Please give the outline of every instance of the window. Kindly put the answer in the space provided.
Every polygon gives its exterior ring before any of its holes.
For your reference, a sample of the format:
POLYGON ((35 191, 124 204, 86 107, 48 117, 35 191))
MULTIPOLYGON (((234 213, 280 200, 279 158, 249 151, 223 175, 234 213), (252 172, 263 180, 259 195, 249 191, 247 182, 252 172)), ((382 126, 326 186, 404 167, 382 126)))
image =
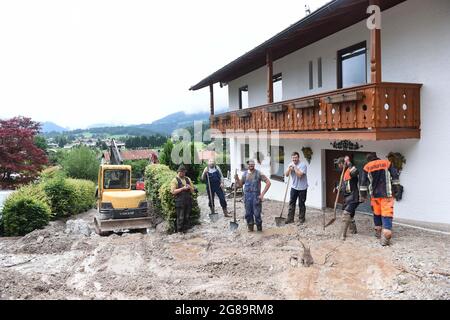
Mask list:
POLYGON ((271 179, 282 181, 284 181, 284 147, 282 146, 271 146, 271 179))
POLYGON ((244 171, 246 167, 247 163, 247 162, 250 158, 250 148, 249 144, 241 144, 241 170, 244 171))
POLYGON ((321 88, 322 86, 322 59, 323 58, 319 57, 317 62, 318 80, 318 87, 321 88))
POLYGON ((282 96, 282 74, 280 73, 278 74, 273 76, 273 86, 274 94, 273 98, 274 102, 277 102, 282 101, 283 97, 282 96))
POLYGON ((345 49, 338 51, 337 63, 338 71, 337 69, 338 79, 338 88, 342 88, 349 87, 357 85, 365 84, 367 81, 367 53, 366 42, 362 42, 360 43, 345 49))
POLYGON ((130 171, 128 170, 105 170, 104 173, 104 189, 129 189, 130 185, 130 171))
POLYGON ((244 86, 244 87, 239 88, 239 109, 241 109, 248 108, 249 104, 248 90, 248 86, 244 86))
POLYGON ((314 87, 313 80, 313 61, 310 61, 309 64, 309 88, 311 91, 314 87))

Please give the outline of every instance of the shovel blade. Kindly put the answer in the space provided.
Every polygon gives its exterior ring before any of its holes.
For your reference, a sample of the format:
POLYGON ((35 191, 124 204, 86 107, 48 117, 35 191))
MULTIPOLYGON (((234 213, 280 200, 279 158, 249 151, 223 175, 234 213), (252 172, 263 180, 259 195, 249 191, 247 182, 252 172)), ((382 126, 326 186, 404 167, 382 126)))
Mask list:
POLYGON ((212 222, 217 222, 219 219, 219 214, 217 213, 213 213, 209 214, 209 217, 212 222))
POLYGON ((276 216, 275 221, 277 227, 282 227, 286 225, 286 218, 281 217, 277 217, 276 216))
POLYGON ((230 222, 230 230, 233 231, 237 230, 239 226, 238 223, 234 222, 230 222))
POLYGON ((331 225, 336 221, 336 218, 334 218, 328 222, 324 227, 325 228, 326 228, 331 225))

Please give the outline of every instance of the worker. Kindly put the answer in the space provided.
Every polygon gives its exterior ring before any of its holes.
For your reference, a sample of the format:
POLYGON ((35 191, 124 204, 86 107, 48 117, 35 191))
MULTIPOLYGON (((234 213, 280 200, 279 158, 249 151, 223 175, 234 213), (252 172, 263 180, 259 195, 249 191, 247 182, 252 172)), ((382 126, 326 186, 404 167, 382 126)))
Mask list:
POLYGON ((299 216, 300 224, 304 224, 306 220, 306 208, 305 201, 306 203, 308 185, 307 174, 307 166, 304 162, 300 162, 300 154, 297 152, 293 152, 291 157, 292 161, 284 175, 287 177, 291 176, 291 186, 290 195, 289 210, 287 219, 285 223, 287 224, 294 223, 295 211, 296 204, 298 198, 299 204, 299 216))
POLYGON ((367 157, 368 162, 364 168, 362 176, 360 190, 361 198, 361 202, 365 202, 369 193, 371 197, 371 203, 374 214, 375 233, 376 237, 381 239, 382 246, 386 246, 390 245, 392 234, 392 227, 394 212, 394 197, 398 195, 400 183, 398 171, 389 160, 380 160, 375 153, 371 153, 367 157))
POLYGON ((356 210, 359 205, 359 172, 357 168, 352 164, 349 156, 344 157, 340 158, 337 161, 338 166, 341 171, 345 169, 343 178, 343 182, 341 186, 341 193, 343 194, 344 200, 343 208, 344 212, 342 223, 341 239, 345 242, 347 235, 348 228, 352 234, 357 234, 357 230, 356 226, 355 217, 356 210))
POLYGON ((209 200, 209 206, 212 211, 214 207, 215 195, 217 194, 225 217, 231 217, 227 210, 227 203, 225 199, 224 188, 224 178, 221 169, 216 165, 214 160, 210 159, 208 162, 208 165, 204 170, 202 174, 201 179, 206 182, 207 192, 209 200), (211 187, 211 190, 208 188, 211 187))
POLYGON ((186 169, 183 164, 178 169, 177 175, 171 182, 171 192, 174 196, 175 200, 176 216, 175 228, 175 232, 186 232, 189 226, 191 210, 192 210, 192 195, 195 189, 190 179, 186 175, 186 169))
POLYGON ((244 201, 246 213, 245 216, 249 232, 253 232, 255 223, 257 227, 257 232, 262 232, 262 219, 261 214, 264 197, 271 185, 270 180, 262 173, 258 170, 255 169, 255 160, 250 160, 247 162, 248 166, 248 170, 243 173, 241 180, 236 173, 235 178, 236 186, 243 187, 244 189, 244 201), (265 188, 261 193, 261 182, 265 182, 265 188))

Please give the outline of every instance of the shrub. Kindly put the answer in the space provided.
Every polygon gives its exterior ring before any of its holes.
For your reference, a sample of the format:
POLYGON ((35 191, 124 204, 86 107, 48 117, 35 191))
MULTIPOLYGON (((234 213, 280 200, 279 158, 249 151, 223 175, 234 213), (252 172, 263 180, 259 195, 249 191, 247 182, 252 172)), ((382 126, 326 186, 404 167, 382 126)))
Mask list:
POLYGON ((47 196, 50 201, 51 209, 56 217, 65 217, 69 216, 75 212, 77 195, 74 187, 65 179, 57 177, 59 178, 52 179, 44 183, 44 189, 47 196))
POLYGON ((65 178, 66 176, 65 172, 64 172, 60 166, 51 166, 53 167, 49 167, 42 171, 40 177, 40 181, 45 181, 56 178, 65 178))
POLYGON ((162 184, 173 179, 174 175, 173 171, 170 170, 168 166, 159 164, 156 164, 147 166, 145 173, 145 187, 147 194, 148 199, 152 202, 154 208, 156 208, 159 213, 162 213, 162 207, 159 195, 160 189, 162 184))
POLYGON ((95 152, 87 147, 80 147, 70 151, 64 158, 62 161, 62 169, 66 172, 67 176, 72 178, 90 180, 96 182, 99 168, 99 161, 95 152))
POLYGON ((4 204, 2 221, 3 221, 5 235, 10 236, 22 236, 37 229, 42 228, 47 225, 51 217, 51 212, 50 208, 46 202, 38 199, 30 195, 18 192, 16 192, 7 199, 4 204))
MULTIPOLYGON (((170 185, 176 174, 176 173, 164 165, 149 165, 145 172, 145 177, 147 194, 158 214, 159 214, 168 222, 169 230, 167 231, 172 232, 174 229, 174 223, 176 219, 175 204, 173 195, 171 194, 170 185)), ((200 209, 197 200, 197 195, 193 195, 193 205, 190 220, 190 224, 193 225, 198 224, 200 216, 200 209)))
POLYGON ((124 165, 130 165, 132 168, 132 178, 135 179, 140 179, 144 177, 145 170, 150 161, 144 159, 142 160, 128 160, 124 161, 124 165))
POLYGON ((78 214, 86 211, 91 209, 95 206, 96 200, 95 195, 96 185, 92 181, 84 180, 70 179, 65 180, 69 186, 75 190, 75 194, 74 205, 72 212, 72 214, 78 214))

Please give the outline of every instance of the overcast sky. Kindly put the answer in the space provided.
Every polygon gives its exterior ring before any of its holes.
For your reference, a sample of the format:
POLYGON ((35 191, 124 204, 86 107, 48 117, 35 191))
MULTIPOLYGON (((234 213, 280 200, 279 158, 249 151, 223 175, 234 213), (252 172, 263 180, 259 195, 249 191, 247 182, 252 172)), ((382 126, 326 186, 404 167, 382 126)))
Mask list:
MULTIPOLYGON (((29 116, 38 121, 51 121, 66 127, 79 128, 98 123, 132 124, 149 123, 171 113, 182 110, 192 112, 209 110, 209 89, 190 92, 189 87, 303 17, 307 2, 313 11, 328 1, 324 0, 263 0, 253 1, 231 0, 224 1, 206 0, 179 1, 97 0, 0 0, 0 119, 20 115, 29 116)), ((227 89, 216 86, 216 106, 221 107, 228 106, 227 89)))

